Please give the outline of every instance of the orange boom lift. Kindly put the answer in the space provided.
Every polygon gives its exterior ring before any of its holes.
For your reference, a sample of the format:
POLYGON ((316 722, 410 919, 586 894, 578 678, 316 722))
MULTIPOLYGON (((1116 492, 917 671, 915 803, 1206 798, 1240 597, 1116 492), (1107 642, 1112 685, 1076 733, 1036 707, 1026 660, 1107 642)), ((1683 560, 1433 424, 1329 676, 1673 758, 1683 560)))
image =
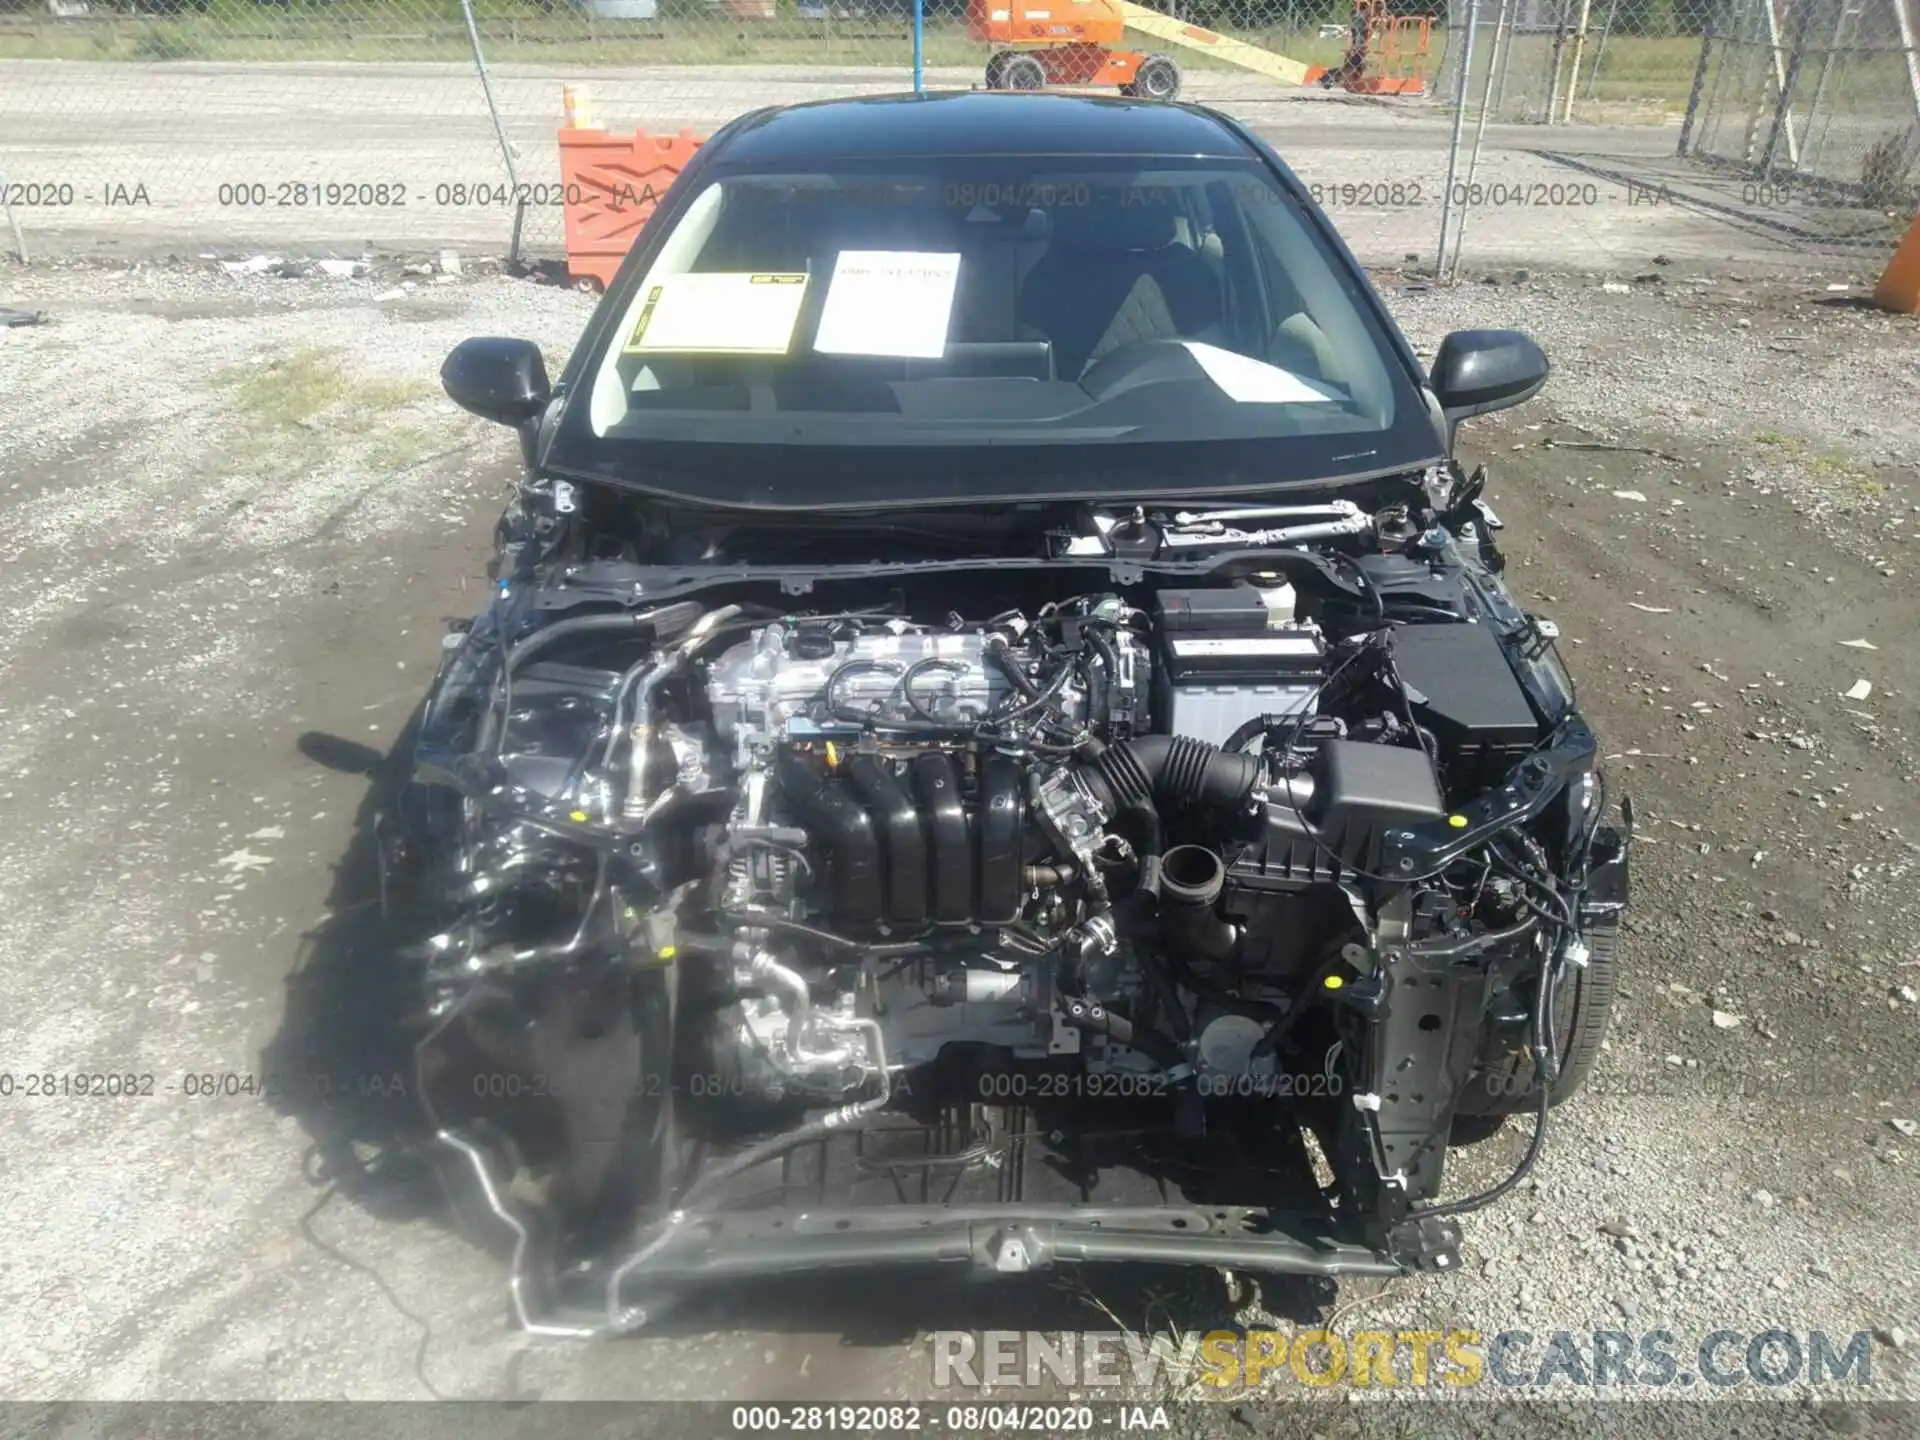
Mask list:
POLYGON ((1116 86, 1126 95, 1169 101, 1179 93, 1181 76, 1177 64, 1168 57, 1120 48, 1128 20, 1115 0, 968 0, 969 36, 998 48, 986 63, 986 86, 995 90, 1037 90, 1051 86, 1116 86))
POLYGON ((1432 16, 1392 17, 1384 0, 1357 0, 1347 53, 1338 67, 1312 66, 1126 0, 968 0, 969 37, 995 47, 986 67, 986 87, 998 90, 1037 90, 1053 86, 1116 86, 1126 95, 1159 100, 1175 99, 1181 87, 1181 70, 1170 56, 1123 48, 1125 30, 1133 29, 1290 84, 1334 86, 1365 94, 1424 94, 1421 72, 1429 52, 1432 16))
POLYGON ((1351 93, 1418 95, 1426 93, 1422 71, 1430 53, 1433 16, 1390 16, 1386 0, 1355 0, 1354 14, 1349 31, 1349 47, 1339 67, 1312 67, 1308 80, 1329 89, 1337 84, 1351 93))

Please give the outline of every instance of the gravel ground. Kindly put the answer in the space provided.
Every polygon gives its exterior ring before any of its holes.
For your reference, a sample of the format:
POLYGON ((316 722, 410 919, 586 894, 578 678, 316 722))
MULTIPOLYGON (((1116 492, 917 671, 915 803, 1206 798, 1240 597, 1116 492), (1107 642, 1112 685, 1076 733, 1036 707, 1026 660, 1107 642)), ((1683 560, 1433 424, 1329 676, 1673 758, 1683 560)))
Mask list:
MULTIPOLYGON (((433 383, 440 357, 469 333, 529 335, 557 367, 591 303, 567 291, 481 275, 376 301, 393 281, 235 280, 202 268, 0 272, 0 292, 52 321, 0 334, 0 389, 13 401, 0 490, 19 558, 0 579, 0 963, 12 980, 0 1034, 6 1072, 154 1076, 152 1095, 12 1098, 0 1105, 0 1377, 9 1398, 924 1397, 930 1328, 1194 1331, 1246 1324, 1674 1331, 1686 1346, 1713 1329, 1874 1330, 1870 1392, 1724 1391, 1788 1402, 1740 1408, 1740 1433, 1897 1432, 1915 1413, 1874 1414, 1859 1400, 1920 1400, 1911 1353, 1920 1307, 1913 1215, 1920 1209, 1914 868, 1920 861, 1920 648, 1912 595, 1920 554, 1920 328, 1849 304, 1822 279, 1691 278, 1677 264, 1621 291, 1577 275, 1440 290, 1389 271, 1378 280, 1419 346, 1466 325, 1521 325, 1542 339, 1558 370, 1541 400, 1467 428, 1464 452, 1487 461, 1518 595, 1554 620, 1644 835, 1619 1017, 1590 1093, 1558 1114, 1545 1158, 1527 1189, 1468 1221, 1468 1267, 1447 1278, 1333 1286, 1105 1272, 1000 1288, 819 1285, 724 1297, 653 1335, 596 1347, 531 1344, 505 1326, 501 1263, 448 1228, 433 1195, 368 1152, 384 1093, 193 1097, 188 1075, 291 1073, 379 1020, 381 971, 339 938, 371 896, 355 837, 365 782, 312 756, 391 743, 430 671, 442 620, 475 608, 483 543, 514 461, 507 438, 454 412, 433 383)), ((1523 1433, 1728 1433, 1726 1407, 1695 1404, 1521 1415, 1523 1433)), ((1324 1408, 1301 1434, 1480 1433, 1492 1420, 1480 1407, 1324 1408)), ((1525 1144, 1522 1124, 1457 1156, 1459 1194, 1500 1176, 1525 1144)), ((1291 1433, 1242 1397, 1178 1421, 1194 1433, 1291 1433)))

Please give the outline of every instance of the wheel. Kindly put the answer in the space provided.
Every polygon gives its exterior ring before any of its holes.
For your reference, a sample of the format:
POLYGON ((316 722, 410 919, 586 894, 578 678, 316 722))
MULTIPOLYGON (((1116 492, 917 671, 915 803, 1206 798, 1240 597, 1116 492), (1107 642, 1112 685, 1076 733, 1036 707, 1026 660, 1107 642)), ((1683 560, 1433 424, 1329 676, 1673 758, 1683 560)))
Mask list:
POLYGON ((1134 81, 1121 87, 1122 93, 1132 97, 1163 101, 1171 101, 1177 97, 1181 84, 1181 73, 1178 66, 1171 58, 1161 55, 1149 55, 1141 64, 1134 81))
POLYGON ((1002 88, 1015 91, 1036 91, 1045 87, 1047 79, 1045 69, 1037 58, 1029 54, 1019 53, 1009 53, 1002 56, 1001 76, 1002 88))
MULTIPOLYGON (((1578 1093, 1596 1065, 1611 1015, 1618 974, 1618 923, 1591 926, 1584 935, 1590 951, 1586 967, 1570 971, 1555 1002, 1554 1030, 1561 1043, 1561 1070, 1550 1095, 1550 1104, 1557 1107, 1578 1093)), ((1453 1130, 1454 1143, 1472 1143, 1496 1133, 1509 1115, 1533 1111, 1538 1103, 1532 1056, 1522 1041, 1482 1054, 1476 1074, 1460 1104, 1453 1130)))
POLYGON ((1006 52, 997 52, 988 59, 985 72, 985 86, 990 90, 1001 90, 1007 88, 1004 77, 1005 63, 1010 57, 1006 52))

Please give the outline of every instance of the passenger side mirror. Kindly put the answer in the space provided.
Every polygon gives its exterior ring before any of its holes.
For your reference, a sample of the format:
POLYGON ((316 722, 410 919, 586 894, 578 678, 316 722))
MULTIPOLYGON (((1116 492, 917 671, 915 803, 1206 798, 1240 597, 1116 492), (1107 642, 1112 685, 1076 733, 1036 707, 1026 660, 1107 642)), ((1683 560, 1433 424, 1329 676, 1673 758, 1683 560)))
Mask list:
POLYGON ((537 345, 522 339, 479 337, 464 340, 452 350, 441 368, 441 379, 447 394, 461 407, 486 420, 519 427, 540 416, 552 395, 542 355, 537 345))
POLYGON ((1522 332, 1510 330, 1471 330, 1451 333, 1442 343, 1432 365, 1429 383, 1445 414, 1450 429, 1466 418, 1517 405, 1534 396, 1544 384, 1551 370, 1546 356, 1536 343, 1522 332))

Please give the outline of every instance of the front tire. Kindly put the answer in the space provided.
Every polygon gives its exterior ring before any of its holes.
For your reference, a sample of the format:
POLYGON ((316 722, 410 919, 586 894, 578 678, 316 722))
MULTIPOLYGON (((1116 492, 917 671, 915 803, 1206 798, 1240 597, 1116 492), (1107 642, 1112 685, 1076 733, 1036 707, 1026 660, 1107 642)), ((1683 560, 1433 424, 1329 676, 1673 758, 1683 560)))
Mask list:
MULTIPOLYGON (((1590 926, 1584 937, 1590 951, 1586 967, 1572 970, 1555 1001, 1555 1035, 1561 1039, 1561 1068, 1550 1094, 1550 1105, 1558 1107, 1580 1091, 1597 1063, 1610 1020, 1617 985, 1619 925, 1615 922, 1590 926)), ((1472 1143, 1496 1133, 1509 1115, 1535 1111, 1539 1100, 1533 1059, 1525 1040, 1485 1050, 1456 1114, 1453 1135, 1454 1143, 1472 1143)))
POLYGON ((1178 96, 1182 79, 1178 64, 1165 55, 1149 55, 1142 63, 1133 82, 1120 87, 1123 94, 1131 97, 1170 102, 1178 96))
POLYGON ((1037 91, 1045 88, 1047 78, 1045 70, 1040 61, 1030 54, 1012 53, 1002 56, 1001 76, 1002 88, 1013 91, 1037 91))

